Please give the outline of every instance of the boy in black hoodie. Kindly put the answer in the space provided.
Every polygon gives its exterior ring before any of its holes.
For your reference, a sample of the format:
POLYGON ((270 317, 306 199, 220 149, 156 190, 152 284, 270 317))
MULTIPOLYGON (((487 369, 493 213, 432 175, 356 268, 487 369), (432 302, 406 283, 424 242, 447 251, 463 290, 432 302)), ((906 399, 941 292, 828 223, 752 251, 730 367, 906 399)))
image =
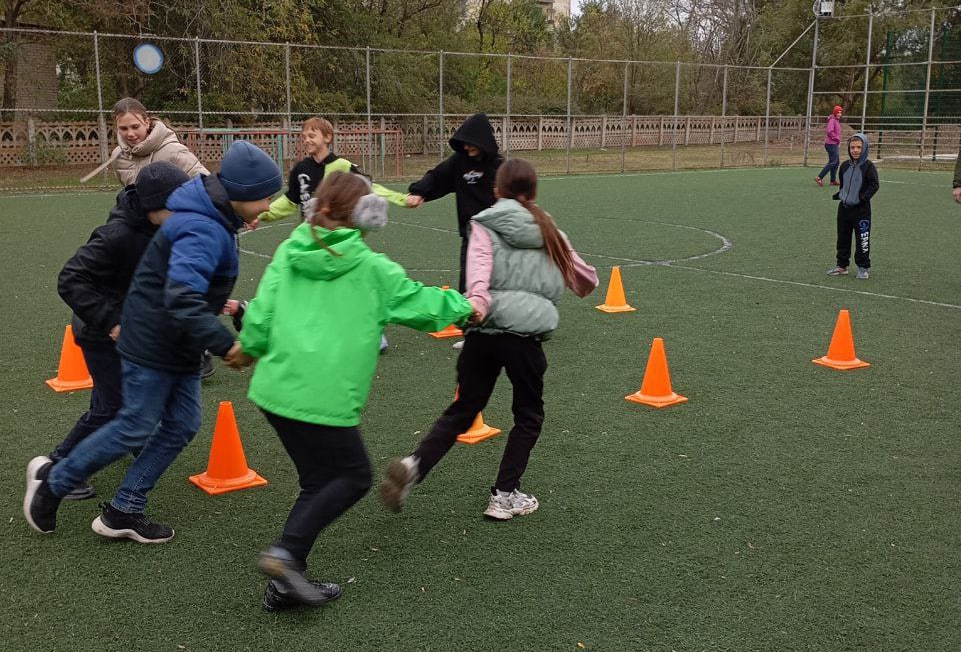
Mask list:
POLYGON ((496 203, 493 190, 495 174, 503 159, 499 154, 493 128, 486 114, 478 113, 469 117, 455 132, 449 142, 454 153, 409 187, 408 205, 417 206, 424 202, 440 198, 450 193, 455 192, 459 232, 462 239, 460 254, 460 271, 458 288, 461 293, 466 291, 465 264, 469 237, 468 224, 474 215, 496 203))
MULTIPOLYGON (((58 293, 73 311, 72 329, 94 383, 90 398, 90 406, 50 456, 53 461, 63 460, 79 442, 114 418, 122 405, 121 380, 121 359, 114 346, 120 332, 121 310, 131 280, 142 255, 157 229, 171 212, 165 209, 166 200, 175 189, 189 180, 189 176, 173 163, 158 161, 143 168, 136 178, 136 184, 128 186, 118 194, 116 205, 111 209, 107 222, 94 230, 88 240, 64 266, 58 278, 58 293)), ((64 497, 73 501, 95 497, 96 491, 87 481, 64 497)))
POLYGON ((858 267, 857 278, 862 280, 869 278, 870 259, 871 199, 880 187, 876 168, 873 162, 869 160, 869 143, 866 135, 858 132, 848 140, 849 159, 841 164, 839 172, 840 190, 833 195, 833 199, 840 201, 837 214, 837 264, 826 273, 831 276, 846 275, 850 258, 852 232, 855 240, 855 262, 858 267))

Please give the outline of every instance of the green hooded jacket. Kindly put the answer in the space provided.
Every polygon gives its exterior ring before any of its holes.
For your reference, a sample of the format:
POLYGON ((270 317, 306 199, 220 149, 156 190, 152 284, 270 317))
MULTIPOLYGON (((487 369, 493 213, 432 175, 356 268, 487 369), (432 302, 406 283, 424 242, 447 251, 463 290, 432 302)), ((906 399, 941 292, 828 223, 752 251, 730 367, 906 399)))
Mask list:
POLYGON ((426 332, 440 330, 452 323, 463 323, 473 311, 469 302, 455 291, 426 286, 407 277, 402 267, 385 256, 371 251, 356 229, 327 230, 314 226, 315 232, 339 257, 316 242, 308 223, 299 225, 275 253, 246 312, 240 338, 244 351, 258 360, 247 397, 264 410, 299 421, 341 427, 358 425, 378 362, 381 334, 386 323, 400 324, 426 332))

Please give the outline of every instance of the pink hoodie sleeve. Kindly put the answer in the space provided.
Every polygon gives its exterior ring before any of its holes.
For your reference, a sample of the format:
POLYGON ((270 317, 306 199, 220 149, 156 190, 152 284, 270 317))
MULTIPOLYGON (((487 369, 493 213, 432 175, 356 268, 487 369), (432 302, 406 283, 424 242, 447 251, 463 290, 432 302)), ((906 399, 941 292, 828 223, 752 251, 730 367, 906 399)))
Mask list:
POLYGON ((486 228, 476 222, 472 222, 466 261, 466 297, 471 299, 478 311, 485 315, 489 312, 491 300, 489 288, 493 267, 493 244, 489 233, 486 228))
POLYGON ((572 247, 566 235, 562 234, 569 249, 574 265, 574 274, 573 285, 567 286, 579 297, 583 297, 588 295, 598 286, 599 282, 595 267, 587 264, 572 247))

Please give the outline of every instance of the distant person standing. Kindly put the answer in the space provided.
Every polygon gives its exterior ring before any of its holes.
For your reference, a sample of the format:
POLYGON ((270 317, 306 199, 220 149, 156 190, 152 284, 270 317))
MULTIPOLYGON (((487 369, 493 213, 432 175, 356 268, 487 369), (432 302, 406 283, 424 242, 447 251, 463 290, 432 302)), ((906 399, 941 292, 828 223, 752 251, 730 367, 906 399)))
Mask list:
POLYGON ((836 105, 828 119, 824 144, 825 149, 828 155, 828 162, 822 169, 818 176, 816 176, 815 181, 818 185, 824 187, 823 179, 830 172, 830 185, 835 186, 840 185, 836 177, 839 164, 839 146, 841 138, 841 132, 840 119, 842 115, 842 106, 836 105))

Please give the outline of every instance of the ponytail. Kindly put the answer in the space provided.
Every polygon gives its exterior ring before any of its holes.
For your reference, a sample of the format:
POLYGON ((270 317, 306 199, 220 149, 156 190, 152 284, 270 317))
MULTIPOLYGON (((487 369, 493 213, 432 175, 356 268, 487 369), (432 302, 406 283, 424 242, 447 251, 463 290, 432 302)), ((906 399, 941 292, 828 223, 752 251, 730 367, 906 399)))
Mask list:
POLYGON ((521 159, 509 159, 500 166, 496 174, 495 183, 500 198, 514 199, 532 214, 543 238, 545 251, 550 259, 558 268, 568 286, 573 286, 575 278, 574 260, 567 242, 549 214, 532 201, 536 196, 537 177, 533 167, 529 162, 521 159))

